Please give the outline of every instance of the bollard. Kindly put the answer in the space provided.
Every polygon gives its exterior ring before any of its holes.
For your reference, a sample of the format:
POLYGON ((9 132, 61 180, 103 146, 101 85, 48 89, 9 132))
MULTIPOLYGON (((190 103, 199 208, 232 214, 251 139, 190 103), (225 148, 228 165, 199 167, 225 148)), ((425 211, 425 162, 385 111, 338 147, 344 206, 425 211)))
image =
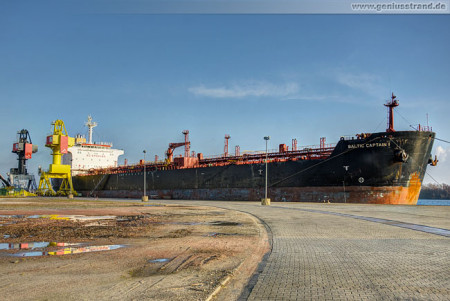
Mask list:
POLYGON ((270 205, 270 198, 262 198, 261 201, 261 205, 270 205))
POLYGON ((142 196, 142 202, 148 202, 148 196, 142 196))
POLYGON ((73 194, 69 194, 68 197, 69 199, 73 199, 74 197, 74 195, 73 194))

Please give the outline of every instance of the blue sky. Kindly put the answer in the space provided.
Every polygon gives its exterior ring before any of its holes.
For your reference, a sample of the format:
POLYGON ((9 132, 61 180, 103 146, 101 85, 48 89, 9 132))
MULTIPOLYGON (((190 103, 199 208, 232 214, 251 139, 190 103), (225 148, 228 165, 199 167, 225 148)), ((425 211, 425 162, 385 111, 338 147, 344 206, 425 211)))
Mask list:
MULTIPOLYGON (((3 1, 0 5, 0 90, 2 129, 0 133, 0 174, 5 175, 9 168, 16 166, 16 156, 10 152, 18 130, 25 128, 29 130, 34 144, 39 144, 39 151, 28 163, 29 172, 35 173, 38 165, 46 167, 51 162, 50 150, 44 147, 45 137, 51 130, 50 121, 63 119, 70 135, 88 133, 84 123, 90 113, 99 125, 94 132, 95 141, 109 141, 126 152, 120 161, 138 162, 145 148, 151 159, 156 154, 162 157, 169 143, 183 141, 182 130, 189 129, 193 150, 209 155, 222 154, 224 134, 230 134, 230 153, 237 144, 244 150, 261 150, 265 148, 264 136, 271 135, 270 148, 276 148, 279 143, 291 144, 291 138, 297 138, 299 145, 319 145, 319 138, 325 136, 328 142, 337 142, 340 136, 386 130, 386 110, 383 105, 393 90, 401 102, 395 122, 396 130, 409 130, 409 125, 426 124, 428 112, 430 124, 440 138, 450 141, 450 56, 450 15, 259 15, 117 14, 73 12, 40 3, 23 6, 14 1, 3 1)), ((441 161, 437 167, 428 168, 429 174, 439 182, 450 183, 450 145, 436 140, 433 152, 441 161)), ((424 182, 435 182, 428 175, 424 182)))

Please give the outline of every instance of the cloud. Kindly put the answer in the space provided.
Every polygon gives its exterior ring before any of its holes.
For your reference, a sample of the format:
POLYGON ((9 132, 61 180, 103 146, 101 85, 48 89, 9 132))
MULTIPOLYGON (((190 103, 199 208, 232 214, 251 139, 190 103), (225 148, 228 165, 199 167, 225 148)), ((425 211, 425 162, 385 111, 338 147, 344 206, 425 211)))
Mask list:
POLYGON ((434 152, 437 157, 439 161, 437 166, 428 166, 426 172, 427 174, 424 179, 424 183, 430 183, 435 184, 436 182, 450 184, 450 172, 449 174, 450 166, 450 160, 446 160, 450 157, 450 147, 437 146, 434 152))
POLYGON ((446 161, 447 155, 449 155, 450 153, 450 148, 444 149, 443 147, 439 146, 438 146, 435 153, 439 161, 442 163, 446 161))
POLYGON ((229 86, 207 87, 203 85, 189 88, 188 90, 195 95, 216 98, 235 98, 237 99, 247 97, 274 97, 289 98, 295 96, 299 90, 298 84, 292 82, 279 85, 263 81, 254 81, 250 82, 246 82, 238 84, 234 84, 229 86))
POLYGON ((382 81, 380 77, 376 75, 367 73, 338 73, 336 78, 337 82, 352 89, 360 90, 368 94, 378 96, 380 95, 380 91, 382 92, 386 89, 383 88, 382 81))

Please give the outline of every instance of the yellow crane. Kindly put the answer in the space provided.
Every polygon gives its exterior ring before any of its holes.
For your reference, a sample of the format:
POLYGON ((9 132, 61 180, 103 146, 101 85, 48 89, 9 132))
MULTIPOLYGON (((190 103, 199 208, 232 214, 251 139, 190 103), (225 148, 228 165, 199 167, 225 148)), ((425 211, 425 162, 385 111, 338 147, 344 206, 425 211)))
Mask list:
POLYGON ((52 149, 53 163, 49 165, 49 169, 48 172, 41 172, 40 180, 37 194, 42 195, 77 195, 77 194, 73 187, 71 173, 71 166, 61 164, 62 155, 68 153, 68 148, 74 145, 76 139, 68 136, 63 120, 57 120, 51 123, 54 126, 52 135, 47 136, 45 146, 52 149), (57 192, 54 191, 50 180, 53 178, 63 179, 61 185, 57 192))

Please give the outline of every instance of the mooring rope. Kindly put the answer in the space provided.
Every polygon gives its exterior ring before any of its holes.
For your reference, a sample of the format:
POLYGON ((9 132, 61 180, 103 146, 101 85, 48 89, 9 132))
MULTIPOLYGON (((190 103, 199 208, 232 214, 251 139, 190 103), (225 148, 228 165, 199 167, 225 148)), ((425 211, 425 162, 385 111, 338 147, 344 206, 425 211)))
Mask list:
MULTIPOLYGON (((328 158, 318 163, 308 167, 304 169, 290 175, 274 183, 269 185, 269 187, 273 187, 273 186, 278 184, 288 179, 306 171, 319 165, 329 161, 347 153, 356 149, 347 149, 347 150, 335 156, 331 157, 328 158)), ((381 138, 382 137, 376 137, 365 143, 369 143, 381 138)))

